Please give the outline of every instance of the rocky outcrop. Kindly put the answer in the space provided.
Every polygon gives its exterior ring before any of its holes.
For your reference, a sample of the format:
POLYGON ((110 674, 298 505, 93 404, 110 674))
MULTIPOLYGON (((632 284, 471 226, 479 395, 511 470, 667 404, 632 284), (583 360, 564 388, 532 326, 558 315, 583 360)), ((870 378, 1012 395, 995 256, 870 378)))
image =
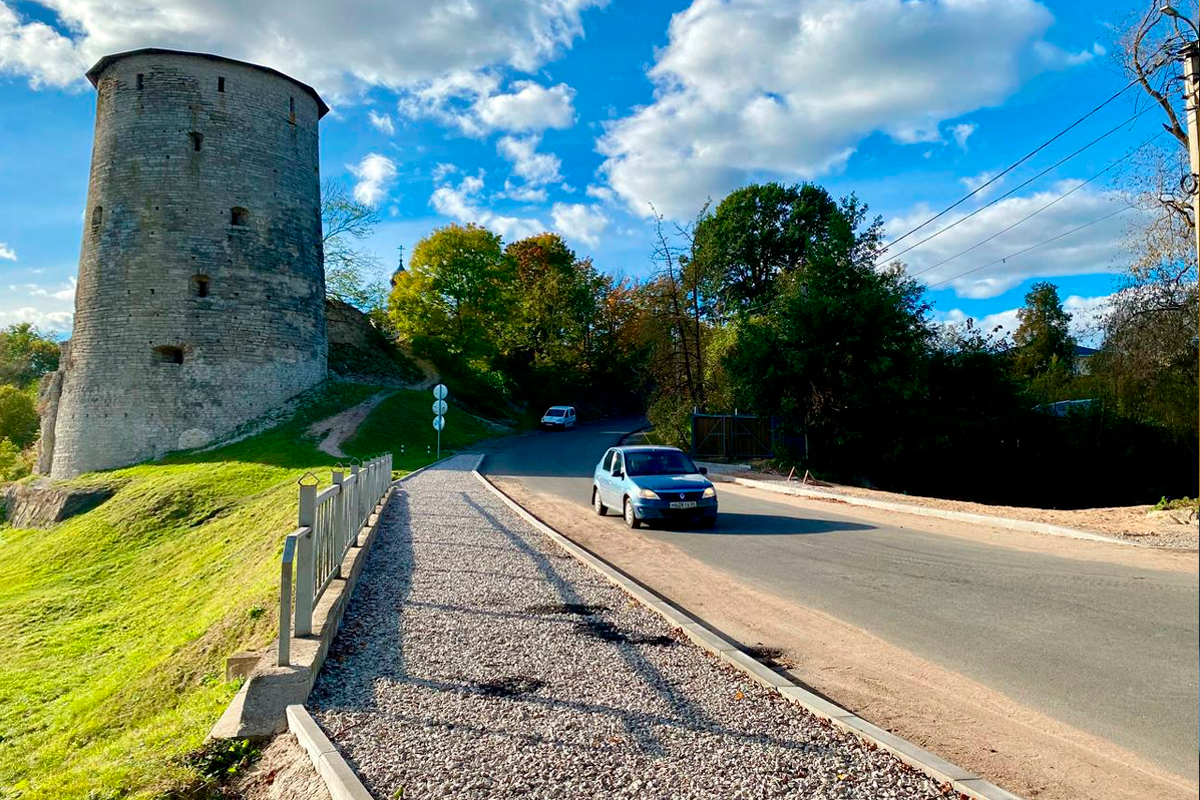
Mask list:
POLYGON ((76 515, 92 510, 113 496, 115 489, 109 486, 96 486, 82 487, 68 486, 45 479, 12 484, 0 490, 0 504, 3 508, 6 520, 15 528, 36 528, 47 527, 76 515))

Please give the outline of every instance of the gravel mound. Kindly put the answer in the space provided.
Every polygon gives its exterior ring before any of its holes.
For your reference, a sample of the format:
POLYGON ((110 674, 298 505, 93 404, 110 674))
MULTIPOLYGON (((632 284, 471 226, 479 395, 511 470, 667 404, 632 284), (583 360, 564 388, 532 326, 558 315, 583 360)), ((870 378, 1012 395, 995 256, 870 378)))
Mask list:
POLYGON ((376 798, 740 798, 942 798, 941 787, 882 751, 825 724, 692 645, 664 621, 562 551, 514 515, 469 474, 475 458, 462 455, 406 481, 389 506, 378 539, 308 705, 376 798))

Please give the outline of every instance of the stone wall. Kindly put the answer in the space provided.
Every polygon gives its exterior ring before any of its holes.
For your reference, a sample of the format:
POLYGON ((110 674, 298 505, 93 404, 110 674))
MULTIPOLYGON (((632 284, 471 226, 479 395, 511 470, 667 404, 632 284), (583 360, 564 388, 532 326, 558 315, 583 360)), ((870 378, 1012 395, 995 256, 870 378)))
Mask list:
POLYGON ((96 125, 71 348, 63 365, 50 471, 55 478, 122 465, 205 444, 317 383, 326 376, 327 348, 321 242, 317 123, 325 107, 309 88, 275 72, 219 58, 157 51, 104 59, 90 75, 97 87, 96 125))

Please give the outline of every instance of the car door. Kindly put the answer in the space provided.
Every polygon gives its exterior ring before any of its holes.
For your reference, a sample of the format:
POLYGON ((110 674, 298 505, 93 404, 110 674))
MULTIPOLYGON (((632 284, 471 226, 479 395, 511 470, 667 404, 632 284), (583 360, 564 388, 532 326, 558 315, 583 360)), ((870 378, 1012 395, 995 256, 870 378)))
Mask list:
POLYGON ((622 505, 622 496, 623 478, 616 477, 619 473, 623 475, 624 465, 623 454, 618 450, 614 450, 609 472, 606 483, 606 496, 604 502, 609 508, 621 509, 622 505))
POLYGON ((614 453, 614 449, 609 449, 605 454, 600 463, 597 467, 594 474, 594 483, 600 495, 601 502, 607 505, 610 490, 608 485, 611 481, 611 476, 610 471, 614 453))

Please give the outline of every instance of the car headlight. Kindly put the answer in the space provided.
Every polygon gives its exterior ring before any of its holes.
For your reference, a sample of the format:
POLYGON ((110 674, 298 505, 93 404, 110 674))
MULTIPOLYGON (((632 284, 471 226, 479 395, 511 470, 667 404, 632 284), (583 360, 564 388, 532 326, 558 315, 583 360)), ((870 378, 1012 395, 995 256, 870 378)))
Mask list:
POLYGON ((702 497, 705 498, 715 498, 716 496, 715 488, 710 486, 704 490, 702 497))
POLYGON ((659 500, 660 498, 656 492, 650 489, 643 488, 639 490, 638 495, 641 499, 659 500))

